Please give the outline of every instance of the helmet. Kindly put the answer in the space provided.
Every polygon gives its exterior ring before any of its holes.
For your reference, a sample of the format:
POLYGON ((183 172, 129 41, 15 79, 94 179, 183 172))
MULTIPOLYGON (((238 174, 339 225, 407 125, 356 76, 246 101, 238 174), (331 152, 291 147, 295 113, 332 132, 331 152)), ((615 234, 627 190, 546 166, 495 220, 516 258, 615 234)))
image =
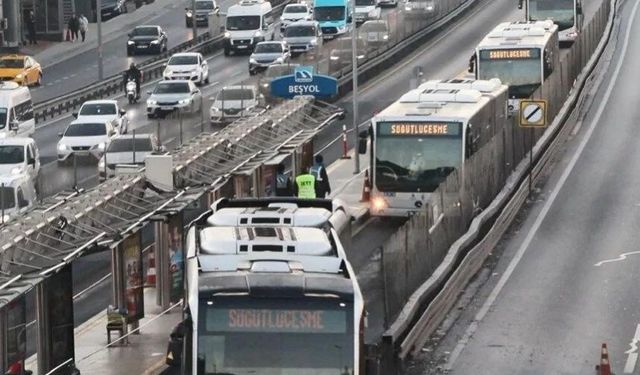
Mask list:
POLYGON ((133 62, 131 62, 130 67, 130 69, 134 69, 136 68, 136 64, 133 62))

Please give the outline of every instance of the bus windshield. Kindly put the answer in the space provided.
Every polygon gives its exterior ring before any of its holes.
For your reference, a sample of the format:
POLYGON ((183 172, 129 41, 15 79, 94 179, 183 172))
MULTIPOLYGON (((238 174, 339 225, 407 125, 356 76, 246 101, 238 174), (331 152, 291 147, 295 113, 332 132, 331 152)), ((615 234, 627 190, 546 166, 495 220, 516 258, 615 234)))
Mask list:
POLYGON ((318 21, 340 21, 345 20, 345 6, 330 6, 326 7, 322 7, 318 7, 314 8, 315 18, 318 21))
POLYGON ((224 374, 249 374, 272 375, 292 374, 301 375, 335 375, 344 373, 353 374, 354 363, 353 304, 334 298, 310 297, 297 299, 236 297, 223 297, 201 298, 200 302, 197 375, 224 374))
MULTIPOLYGON (((448 123, 442 124, 449 129, 441 134, 426 135, 421 131, 412 134, 410 130, 404 131, 393 131, 400 125, 387 123, 378 123, 375 148, 375 185, 378 190, 384 192, 434 192, 452 171, 460 166, 462 162, 462 127, 460 123, 448 123)), ((435 124, 417 123, 410 126, 429 126, 435 124)))
POLYGON ((480 60, 478 68, 478 79, 485 80, 498 77, 502 83, 509 86, 509 98, 528 98, 541 84, 543 80, 542 75, 542 63, 540 55, 540 49, 536 48, 530 49, 514 49, 484 50, 480 51, 480 60))
POLYGON ((558 25, 559 30, 569 29, 575 25, 575 0, 529 0, 528 10, 529 14, 529 20, 533 21, 544 20, 551 20, 558 25))

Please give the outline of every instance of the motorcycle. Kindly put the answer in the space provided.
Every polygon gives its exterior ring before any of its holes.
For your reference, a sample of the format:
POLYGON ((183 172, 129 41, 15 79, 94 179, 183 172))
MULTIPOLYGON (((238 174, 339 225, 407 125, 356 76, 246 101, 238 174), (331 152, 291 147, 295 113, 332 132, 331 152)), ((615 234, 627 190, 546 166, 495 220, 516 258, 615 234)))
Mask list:
POLYGON ((134 79, 129 78, 127 81, 126 86, 126 96, 128 100, 129 104, 133 104, 137 102, 138 99, 136 87, 136 83, 134 79))

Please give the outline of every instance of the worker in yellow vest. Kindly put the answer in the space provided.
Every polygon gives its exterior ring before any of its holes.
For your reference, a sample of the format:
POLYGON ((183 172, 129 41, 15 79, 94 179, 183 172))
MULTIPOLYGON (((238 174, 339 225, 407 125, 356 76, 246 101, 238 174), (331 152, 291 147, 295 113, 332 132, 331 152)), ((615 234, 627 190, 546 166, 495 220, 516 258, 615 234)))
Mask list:
POLYGON ((316 198, 316 180, 314 175, 309 172, 309 168, 305 167, 303 170, 304 172, 296 177, 295 182, 294 191, 295 189, 295 195, 299 198, 312 199, 316 198))

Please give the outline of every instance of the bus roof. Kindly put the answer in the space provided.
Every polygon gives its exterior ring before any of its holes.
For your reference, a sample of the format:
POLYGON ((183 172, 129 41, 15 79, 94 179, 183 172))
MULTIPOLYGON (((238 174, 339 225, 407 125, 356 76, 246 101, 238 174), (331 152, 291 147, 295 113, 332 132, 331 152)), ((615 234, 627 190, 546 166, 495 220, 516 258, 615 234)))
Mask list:
POLYGON ((479 50, 483 49, 523 47, 542 47, 546 46, 549 40, 558 31, 558 26, 549 19, 544 21, 532 21, 506 22, 498 24, 490 33, 485 36, 478 46, 479 50))
POLYGON ((382 121, 396 119, 430 121, 430 117, 435 121, 450 121, 470 119, 474 115, 483 107, 493 100, 503 97, 506 104, 506 95, 508 88, 497 79, 487 80, 468 80, 453 79, 449 80, 435 80, 426 82, 405 94, 399 99, 374 117, 374 121, 382 121))

